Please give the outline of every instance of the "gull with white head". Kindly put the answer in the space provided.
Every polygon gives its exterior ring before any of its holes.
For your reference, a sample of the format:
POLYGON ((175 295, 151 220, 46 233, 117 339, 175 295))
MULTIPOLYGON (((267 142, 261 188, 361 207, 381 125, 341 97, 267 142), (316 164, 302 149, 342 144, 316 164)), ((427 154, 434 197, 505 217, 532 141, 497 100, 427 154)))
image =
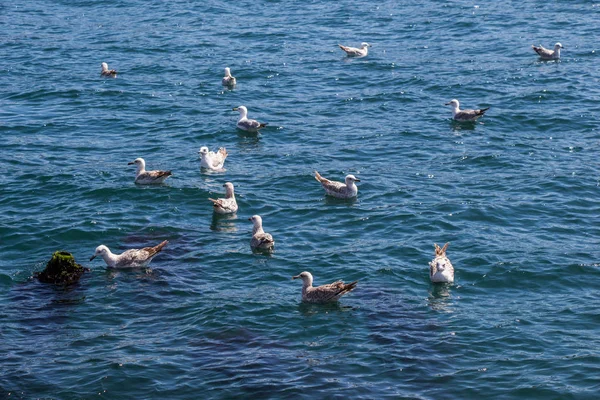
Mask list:
POLYGON ((302 279, 303 283, 302 292, 302 301, 313 303, 323 303, 333 301, 337 301, 340 297, 354 289, 357 285, 357 281, 346 284, 342 281, 337 281, 330 284, 327 284, 316 287, 312 287, 313 277, 311 273, 305 271, 297 275, 292 277, 292 279, 302 279))
POLYGON ((244 106, 234 107, 232 111, 239 111, 240 117, 237 123, 237 128, 250 132, 258 132, 258 130, 267 126, 267 123, 261 123, 255 120, 247 118, 248 112, 247 108, 244 106))
POLYGON ((350 47, 339 44, 337 45, 350 57, 363 57, 368 55, 368 48, 372 46, 364 41, 362 44, 361 42, 361 47, 359 48, 350 47))
POLYGON ((137 184, 159 184, 164 182, 168 177, 172 175, 171 171, 156 170, 148 171, 145 170, 145 160, 142 158, 136 158, 133 162, 129 162, 128 165, 136 165, 137 167, 135 182, 137 184))
POLYGON ((447 243, 441 248, 436 244, 434 244, 435 250, 435 258, 429 263, 430 269, 430 280, 435 283, 450 283, 454 282, 454 269, 452 264, 446 255, 446 251, 448 247, 449 243, 447 243))
POLYGON ((118 268, 135 267, 146 267, 151 261, 163 248, 169 242, 166 240, 155 246, 138 249, 131 249, 126 251, 121 254, 113 254, 107 246, 101 245, 97 247, 94 254, 90 259, 91 262, 96 257, 101 255, 108 267, 118 268))
POLYGON ((231 214, 237 212, 238 206, 235 197, 233 184, 230 182, 226 182, 223 186, 225 187, 226 193, 225 198, 221 198, 215 199, 209 198, 210 201, 213 202, 214 212, 218 214, 231 214))
POLYGON ((222 85, 225 86, 235 86, 237 82, 235 77, 232 76, 229 67, 226 67, 225 70, 224 76, 222 79, 222 85))
POLYGON ((476 121, 479 117, 483 116, 485 112, 489 109, 489 107, 481 109, 467 109, 461 110, 459 107, 459 100, 454 99, 444 105, 451 105, 452 107, 453 119, 457 121, 476 121))
POLYGON ((560 44, 562 43, 556 43, 554 46, 554 50, 547 49, 540 45, 541 46, 536 46, 532 45, 532 48, 540 57, 541 58, 545 60, 551 60, 560 59, 560 50, 565 48, 560 44))
POLYGON ((203 168, 214 171, 225 171, 225 169, 223 168, 226 157, 227 159, 228 153, 224 147, 219 148, 218 152, 209 151, 208 147, 202 146, 199 151, 201 159, 201 168, 203 168))
POLYGON ((272 251, 274 246, 274 240, 271 234, 264 232, 262 225, 262 219, 259 215, 255 215, 248 219, 253 222, 253 230, 251 242, 250 244, 252 249, 258 251, 272 251))
POLYGON ((358 189, 355 183, 361 181, 353 175, 346 175, 344 183, 340 182, 334 181, 329 180, 323 177, 315 170, 315 177, 317 181, 319 181, 325 190, 326 194, 334 197, 339 198, 345 199, 352 198, 357 196, 358 189))
POLYGON ((108 66, 108 65, 106 62, 102 62, 104 63, 101 63, 101 76, 110 77, 116 78, 117 74, 117 71, 113 69, 109 69, 108 66))

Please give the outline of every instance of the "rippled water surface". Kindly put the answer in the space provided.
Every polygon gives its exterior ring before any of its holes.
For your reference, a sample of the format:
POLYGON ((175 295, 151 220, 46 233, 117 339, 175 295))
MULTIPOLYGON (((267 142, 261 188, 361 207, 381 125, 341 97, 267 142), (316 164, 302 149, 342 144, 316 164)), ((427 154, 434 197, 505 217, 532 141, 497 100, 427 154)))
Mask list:
POLYGON ((585 1, 472 2, 468 1, 299 2, 283 1, 31 1, 0 4, 0 136, 0 328, 0 398, 121 399, 258 398, 595 398, 600 390, 600 302, 598 298, 600 214, 598 161, 600 110, 598 35, 600 5, 585 1), (67 250, 91 270, 77 285, 65 288, 42 285, 32 278, 58 248, 67 250), (87 261, 101 243, 117 252, 166 241, 170 243, 147 269, 111 270, 99 259, 87 261), (339 279, 359 281, 357 289, 334 305, 301 304, 301 284, 289 278, 305 270, 313 273, 317 285, 339 279), (451 285, 432 285, 427 274, 434 244, 448 242, 457 281, 451 285), (351 173, 361 178, 356 201, 328 199, 313 176, 314 170, 337 181, 351 173), (277 244, 272 256, 252 254, 249 245, 252 214, 260 214, 277 244), (144 156, 150 169, 172 169, 174 175, 159 187, 135 186, 132 160, 144 156), (226 180, 235 184, 240 209, 236 218, 215 218, 208 197, 222 196, 226 180), (201 172, 197 151, 202 146, 227 148, 226 173, 201 172), (456 97, 465 108, 492 107, 476 124, 453 124, 447 102, 456 97), (270 124, 260 135, 245 134, 235 128, 237 105, 247 105, 251 117, 270 124), (550 47, 559 40, 565 48, 560 62, 538 60, 530 45, 550 47), (336 44, 358 45, 364 40, 373 45, 367 58, 347 59, 336 44), (234 90, 224 89, 219 82, 227 65, 239 81, 234 90), (100 79, 102 61, 119 71, 117 79, 100 79))

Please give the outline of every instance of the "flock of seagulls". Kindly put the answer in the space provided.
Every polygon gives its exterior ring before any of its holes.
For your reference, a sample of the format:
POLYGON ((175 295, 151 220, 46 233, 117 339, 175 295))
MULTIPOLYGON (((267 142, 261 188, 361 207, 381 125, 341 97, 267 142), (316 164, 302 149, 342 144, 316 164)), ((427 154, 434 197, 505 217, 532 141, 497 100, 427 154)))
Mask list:
MULTIPOLYGON (((105 244, 98 246, 89 261, 100 255, 107 265, 114 268, 131 267, 146 267, 157 254, 168 244, 166 240, 155 246, 128 250, 120 254, 113 254, 105 244)), ((291 278, 303 280, 302 293, 302 300, 311 303, 320 303, 334 301, 356 288, 357 280, 347 284, 340 280, 329 284, 313 287, 313 275, 306 271, 291 278)), ((434 243, 435 257, 429 264, 431 283, 454 283, 454 268, 446 254, 449 242, 442 247, 434 243)), ((327 195, 342 199, 350 199, 356 197, 359 192, 356 183, 361 181, 353 175, 346 175, 344 182, 333 181, 323 177, 315 170, 315 179, 321 184, 327 195)), ((264 231, 260 214, 248 218, 253 224, 252 236, 250 242, 251 250, 257 252, 273 252, 275 241, 272 235, 264 231)), ((173 172, 158 170, 146 171, 144 158, 138 158, 128 164, 137 166, 135 183, 142 185, 163 183, 173 172)), ((201 168, 212 171, 225 172, 224 164, 228 154, 223 146, 215 152, 211 151, 205 145, 199 149, 201 168)), ((213 209, 216 214, 233 214, 239 211, 234 192, 234 185, 227 181, 223 186, 225 190, 225 198, 207 199, 213 203, 213 209)), ((478 109, 460 109, 460 102, 454 99, 444 105, 451 105, 453 120, 461 122, 472 122, 483 116, 489 107, 478 109)), ((248 118, 248 109, 243 105, 232 109, 239 112, 240 117, 236 125, 241 130, 256 133, 268 125, 248 118)), ((553 51, 540 46, 532 46, 533 50, 544 60, 560 60, 560 50, 564 48, 560 43, 556 43, 553 51)), ((370 44, 363 42, 359 48, 338 45, 349 57, 367 57, 370 44)), ((237 84, 236 78, 232 76, 230 68, 226 66, 222 80, 222 86, 233 87, 237 84)), ((101 65, 101 76, 116 78, 117 71, 109 68, 104 61, 101 65)))

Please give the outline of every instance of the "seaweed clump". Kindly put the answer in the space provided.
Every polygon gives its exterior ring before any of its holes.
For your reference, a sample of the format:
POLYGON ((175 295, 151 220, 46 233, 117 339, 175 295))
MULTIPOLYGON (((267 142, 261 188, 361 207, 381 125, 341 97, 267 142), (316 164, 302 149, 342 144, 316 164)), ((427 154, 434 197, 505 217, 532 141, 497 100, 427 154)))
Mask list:
POLYGON ((37 274, 37 278, 42 282, 47 283, 70 285, 78 282, 80 278, 86 270, 90 270, 76 263, 72 254, 65 251, 55 251, 43 271, 37 274))

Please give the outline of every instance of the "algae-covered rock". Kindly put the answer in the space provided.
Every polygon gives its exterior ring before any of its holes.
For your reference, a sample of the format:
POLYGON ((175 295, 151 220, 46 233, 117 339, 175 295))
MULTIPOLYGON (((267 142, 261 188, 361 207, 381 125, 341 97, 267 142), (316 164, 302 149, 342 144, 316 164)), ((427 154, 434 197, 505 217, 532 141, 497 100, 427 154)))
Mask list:
POLYGON ((47 264, 45 270, 36 275, 40 281, 45 283, 64 284, 66 285, 76 283, 78 282, 81 276, 87 269, 76 263, 71 253, 64 251, 57 251, 53 253, 52 257, 47 264))

